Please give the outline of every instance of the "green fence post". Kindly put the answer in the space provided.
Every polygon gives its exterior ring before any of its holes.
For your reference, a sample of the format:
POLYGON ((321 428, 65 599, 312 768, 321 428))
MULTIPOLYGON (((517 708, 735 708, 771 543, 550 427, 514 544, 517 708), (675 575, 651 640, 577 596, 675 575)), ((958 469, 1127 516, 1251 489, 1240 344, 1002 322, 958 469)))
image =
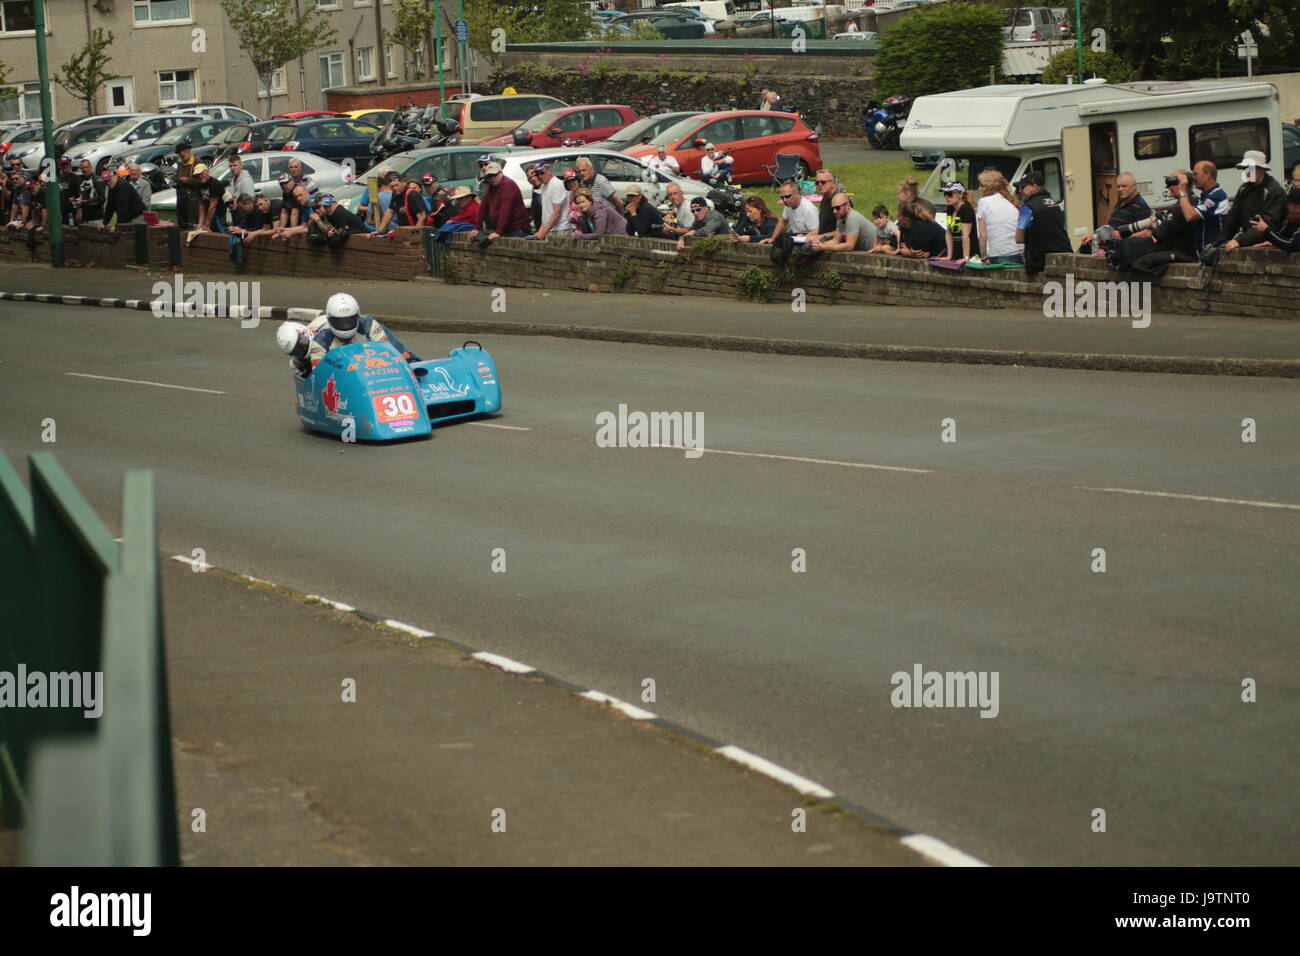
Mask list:
POLYGON ((443 259, 446 249, 445 245, 436 240, 437 231, 427 228, 423 230, 422 236, 424 245, 425 259, 429 275, 435 278, 443 278, 443 259))
MULTIPOLYGON (((104 587, 107 576, 117 567, 118 555, 114 538, 50 452, 42 451, 28 456, 35 529, 36 598, 40 603, 40 640, 33 643, 34 658, 27 661, 29 670, 53 672, 96 672, 102 670, 100 653, 104 587)), ((92 733, 95 721, 86 720, 78 709, 49 707, 28 713, 42 736, 55 733, 92 733)))
POLYGON ((153 477, 149 471, 133 471, 124 480, 122 565, 120 573, 111 577, 106 594, 104 641, 106 705, 102 733, 109 760, 115 840, 114 862, 121 865, 180 865, 164 647, 153 477))
MULTIPOLYGON (((19 663, 25 663, 25 649, 39 637, 36 621, 36 593, 34 567, 34 523, 31 496, 6 455, 0 449, 0 670, 16 675, 19 663)), ((27 760, 29 731, 25 718, 29 710, 6 706, 0 708, 0 824, 19 828, 25 815, 24 798, 20 777, 27 760)))

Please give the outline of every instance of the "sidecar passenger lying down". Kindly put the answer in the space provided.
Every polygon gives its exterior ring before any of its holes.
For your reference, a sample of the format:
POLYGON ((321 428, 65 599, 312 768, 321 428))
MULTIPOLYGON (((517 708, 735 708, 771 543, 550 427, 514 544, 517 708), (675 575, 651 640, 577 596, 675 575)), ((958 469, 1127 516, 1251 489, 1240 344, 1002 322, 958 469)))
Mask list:
POLYGON ((391 343, 366 341, 331 350, 305 379, 294 375, 298 417, 309 430, 345 437, 345 430, 357 441, 380 442, 430 435, 433 424, 497 412, 501 407, 501 391, 493 357, 476 342, 467 342, 445 358, 407 363, 391 343))

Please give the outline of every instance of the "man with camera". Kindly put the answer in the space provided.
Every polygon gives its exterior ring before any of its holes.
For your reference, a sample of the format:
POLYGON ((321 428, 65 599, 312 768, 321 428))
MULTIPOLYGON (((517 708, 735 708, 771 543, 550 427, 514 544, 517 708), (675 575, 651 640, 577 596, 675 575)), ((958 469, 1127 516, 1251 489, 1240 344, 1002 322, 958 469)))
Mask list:
POLYGON ((1190 178, 1186 171, 1178 170, 1164 178, 1169 194, 1178 202, 1172 208, 1117 228, 1107 226, 1098 231, 1098 240, 1107 246, 1108 257, 1113 267, 1120 270, 1130 270, 1161 276, 1172 262, 1196 262, 1195 232, 1182 207, 1185 201, 1190 201, 1192 190, 1190 178))
POLYGON ((1200 250, 1217 242, 1225 219, 1232 204, 1226 192, 1217 182, 1217 169, 1211 161, 1203 160, 1194 165, 1192 175, 1194 187, 1200 192, 1199 199, 1194 200, 1190 188, 1178 195, 1179 206, 1185 219, 1192 224, 1195 249, 1200 250))

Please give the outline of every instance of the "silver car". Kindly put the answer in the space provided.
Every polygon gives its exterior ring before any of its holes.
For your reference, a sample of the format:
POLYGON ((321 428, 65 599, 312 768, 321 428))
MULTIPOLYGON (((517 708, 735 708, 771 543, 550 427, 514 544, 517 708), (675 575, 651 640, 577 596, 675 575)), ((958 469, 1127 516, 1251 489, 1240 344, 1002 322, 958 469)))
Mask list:
POLYGON ((564 170, 574 168, 578 159, 584 157, 590 158, 598 173, 607 178, 621 196, 630 184, 640 185, 646 199, 658 206, 665 200, 667 188, 672 182, 680 185, 687 200, 697 196, 707 197, 710 187, 700 181, 655 171, 647 166, 640 160, 613 150, 599 150, 578 147, 519 151, 504 155, 503 172, 520 186, 525 204, 531 203, 532 189, 523 170, 523 166, 542 161, 549 163, 556 175, 563 175, 564 170))
MULTIPOLYGON (((289 163, 296 158, 301 163, 303 171, 322 192, 330 192, 352 181, 348 169, 339 164, 315 155, 301 152, 272 151, 240 155, 244 166, 251 177, 258 192, 274 200, 280 198, 281 192, 278 182, 280 176, 288 173, 289 163)), ((176 198, 174 189, 168 189, 152 195, 151 210, 158 213, 161 221, 176 222, 176 198)), ((211 167, 211 176, 220 180, 229 180, 229 162, 222 160, 211 167)))
POLYGON ((174 127, 194 120, 190 116, 174 114, 151 114, 138 118, 128 118, 104 131, 95 139, 70 148, 68 154, 74 167, 84 160, 89 160, 97 173, 102 172, 114 156, 128 151, 133 147, 137 149, 153 144, 161 135, 174 127))

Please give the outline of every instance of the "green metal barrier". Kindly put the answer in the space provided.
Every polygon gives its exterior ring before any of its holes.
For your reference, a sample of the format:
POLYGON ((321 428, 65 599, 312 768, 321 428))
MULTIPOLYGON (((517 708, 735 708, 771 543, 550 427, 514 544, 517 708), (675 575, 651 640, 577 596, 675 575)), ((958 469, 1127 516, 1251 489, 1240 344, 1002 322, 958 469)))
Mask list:
POLYGON ((179 855, 167 693, 153 480, 149 472, 128 472, 124 482, 121 549, 48 451, 29 455, 31 493, 27 492, 5 456, 0 452, 0 570, 18 570, 26 558, 29 578, 6 576, 3 609, 27 626, 9 629, 0 646, 0 670, 15 672, 21 662, 29 672, 103 672, 101 717, 86 718, 82 707, 0 708, 0 778, 7 822, 25 819, 24 862, 36 865, 178 865, 179 855), (13 768, 6 773, 4 755, 13 768))
POLYGON ((446 246, 436 240, 436 230, 427 228, 422 231, 422 237, 424 248, 424 255, 429 275, 435 278, 443 278, 443 257, 446 251, 446 246))

